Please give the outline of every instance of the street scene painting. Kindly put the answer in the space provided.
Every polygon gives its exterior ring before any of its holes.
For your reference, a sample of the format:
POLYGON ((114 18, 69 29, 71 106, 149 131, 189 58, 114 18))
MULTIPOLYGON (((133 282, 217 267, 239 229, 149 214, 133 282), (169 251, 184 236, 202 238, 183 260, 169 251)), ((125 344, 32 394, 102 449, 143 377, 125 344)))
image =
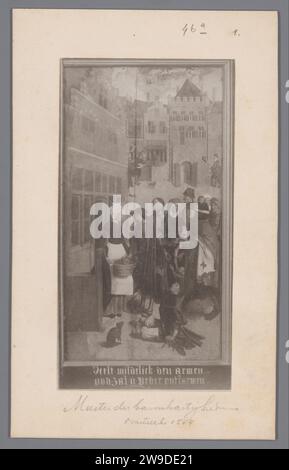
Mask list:
POLYGON ((69 59, 61 61, 61 86, 59 246, 59 314, 60 388, 88 388, 223 389, 229 389, 231 385, 231 324, 233 165, 233 128, 234 62, 229 60, 88 60, 69 59), (126 236, 120 228, 117 238, 113 233, 97 239, 92 236, 93 204, 102 203, 111 209, 111 224, 115 223, 112 210, 116 194, 123 204, 137 203, 145 214, 145 204, 152 203, 163 209, 164 228, 171 208, 184 207, 188 215, 194 206, 198 224, 197 244, 189 249, 183 249, 181 232, 169 237, 165 227, 162 238, 153 230, 151 237, 126 236))

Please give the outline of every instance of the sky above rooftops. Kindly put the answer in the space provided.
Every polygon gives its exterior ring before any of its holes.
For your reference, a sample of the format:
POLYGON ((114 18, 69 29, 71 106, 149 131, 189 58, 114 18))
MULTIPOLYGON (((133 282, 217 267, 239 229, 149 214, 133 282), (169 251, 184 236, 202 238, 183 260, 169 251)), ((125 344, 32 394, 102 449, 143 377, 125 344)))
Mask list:
POLYGON ((124 97, 131 101, 137 100, 146 101, 153 101, 158 97, 160 102, 167 105, 169 97, 174 98, 184 86, 183 93, 197 93, 198 88, 203 93, 207 94, 211 101, 222 101, 222 72, 220 68, 214 67, 146 67, 89 67, 67 67, 65 75, 66 84, 68 88, 75 87, 79 89, 81 81, 92 77, 104 79, 118 91, 119 96, 124 97))
POLYGON ((118 89, 121 96, 126 96, 131 99, 135 99, 146 100, 148 91, 152 90, 152 97, 159 92, 160 100, 164 103, 168 103, 168 96, 175 97, 186 81, 189 80, 193 86, 198 87, 202 92, 207 94, 210 99, 214 101, 222 101, 222 72, 220 68, 207 67, 169 68, 157 68, 153 69, 148 67, 130 68, 121 67, 114 69, 112 77, 112 84, 118 89))

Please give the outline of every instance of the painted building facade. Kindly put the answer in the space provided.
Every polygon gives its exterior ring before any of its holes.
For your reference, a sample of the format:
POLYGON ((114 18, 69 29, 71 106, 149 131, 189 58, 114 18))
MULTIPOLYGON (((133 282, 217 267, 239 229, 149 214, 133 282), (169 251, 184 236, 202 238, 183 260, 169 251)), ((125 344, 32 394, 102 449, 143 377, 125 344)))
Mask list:
POLYGON ((67 273, 89 273, 93 265, 93 243, 89 231, 91 219, 89 213, 91 205, 95 202, 100 201, 109 202, 112 194, 120 194, 125 198, 127 194, 127 176, 129 145, 125 130, 125 124, 116 113, 117 109, 115 102, 116 97, 113 91, 102 82, 94 81, 94 90, 90 95, 87 80, 83 80, 79 89, 71 88, 69 101, 65 105, 64 109, 66 126, 64 130, 64 158, 66 169, 65 192, 65 200, 64 204, 67 230, 65 241, 67 256, 67 273))
POLYGON ((197 86, 187 79, 178 90, 174 97, 169 96, 166 104, 156 97, 153 102, 138 104, 138 112, 134 114, 134 121, 138 128, 134 128, 135 132, 135 138, 131 135, 134 146, 137 150, 138 159, 134 161, 135 154, 132 154, 132 165, 139 164, 139 178, 138 183, 142 185, 137 190, 137 194, 142 201, 146 200, 146 192, 151 192, 154 187, 157 195, 169 192, 180 198, 184 189, 188 186, 196 188, 196 194, 209 194, 219 197, 219 176, 221 172, 222 160, 222 146, 223 124, 222 102, 214 102, 197 86))

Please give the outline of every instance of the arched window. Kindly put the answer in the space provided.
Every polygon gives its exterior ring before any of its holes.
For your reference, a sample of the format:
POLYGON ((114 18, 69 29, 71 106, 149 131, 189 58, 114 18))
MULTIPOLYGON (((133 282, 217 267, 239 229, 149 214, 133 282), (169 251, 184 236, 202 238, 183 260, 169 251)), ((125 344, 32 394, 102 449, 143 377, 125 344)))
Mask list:
POLYGON ((204 138, 206 137, 206 132, 203 126, 199 126, 198 130, 199 136, 199 137, 204 138))
POLYGON ((181 178, 183 183, 192 186, 196 186, 198 181, 198 163, 196 162, 192 163, 187 161, 182 163, 181 168, 182 168, 181 173, 181 178))
POLYGON ((191 138, 190 139, 194 138, 195 134, 195 132, 194 127, 191 126, 187 128, 186 134, 187 138, 191 138))

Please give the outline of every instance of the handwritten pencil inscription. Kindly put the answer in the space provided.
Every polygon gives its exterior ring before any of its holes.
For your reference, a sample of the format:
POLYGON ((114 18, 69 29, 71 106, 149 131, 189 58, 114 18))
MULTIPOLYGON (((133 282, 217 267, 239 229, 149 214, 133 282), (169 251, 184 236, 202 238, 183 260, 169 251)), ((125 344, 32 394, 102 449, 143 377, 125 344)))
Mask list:
MULTIPOLYGON (((206 23, 203 22, 199 24, 195 23, 191 23, 191 24, 187 23, 183 25, 181 30, 183 36, 196 35, 200 35, 205 36, 209 34, 209 32, 207 29, 206 23)), ((240 30, 237 27, 230 32, 236 38, 241 36, 240 30)))
POLYGON ((123 415, 123 423, 126 425, 144 425, 157 426, 176 425, 189 426, 194 424, 196 418, 206 415, 228 412, 238 412, 239 408, 225 406, 220 403, 213 394, 200 403, 195 403, 192 401, 177 401, 173 399, 167 401, 162 404, 153 404, 144 398, 134 401, 130 401, 126 400, 114 403, 102 401, 98 402, 94 402, 90 400, 88 395, 82 394, 70 405, 63 407, 63 413, 93 413, 97 414, 114 413, 123 415))

